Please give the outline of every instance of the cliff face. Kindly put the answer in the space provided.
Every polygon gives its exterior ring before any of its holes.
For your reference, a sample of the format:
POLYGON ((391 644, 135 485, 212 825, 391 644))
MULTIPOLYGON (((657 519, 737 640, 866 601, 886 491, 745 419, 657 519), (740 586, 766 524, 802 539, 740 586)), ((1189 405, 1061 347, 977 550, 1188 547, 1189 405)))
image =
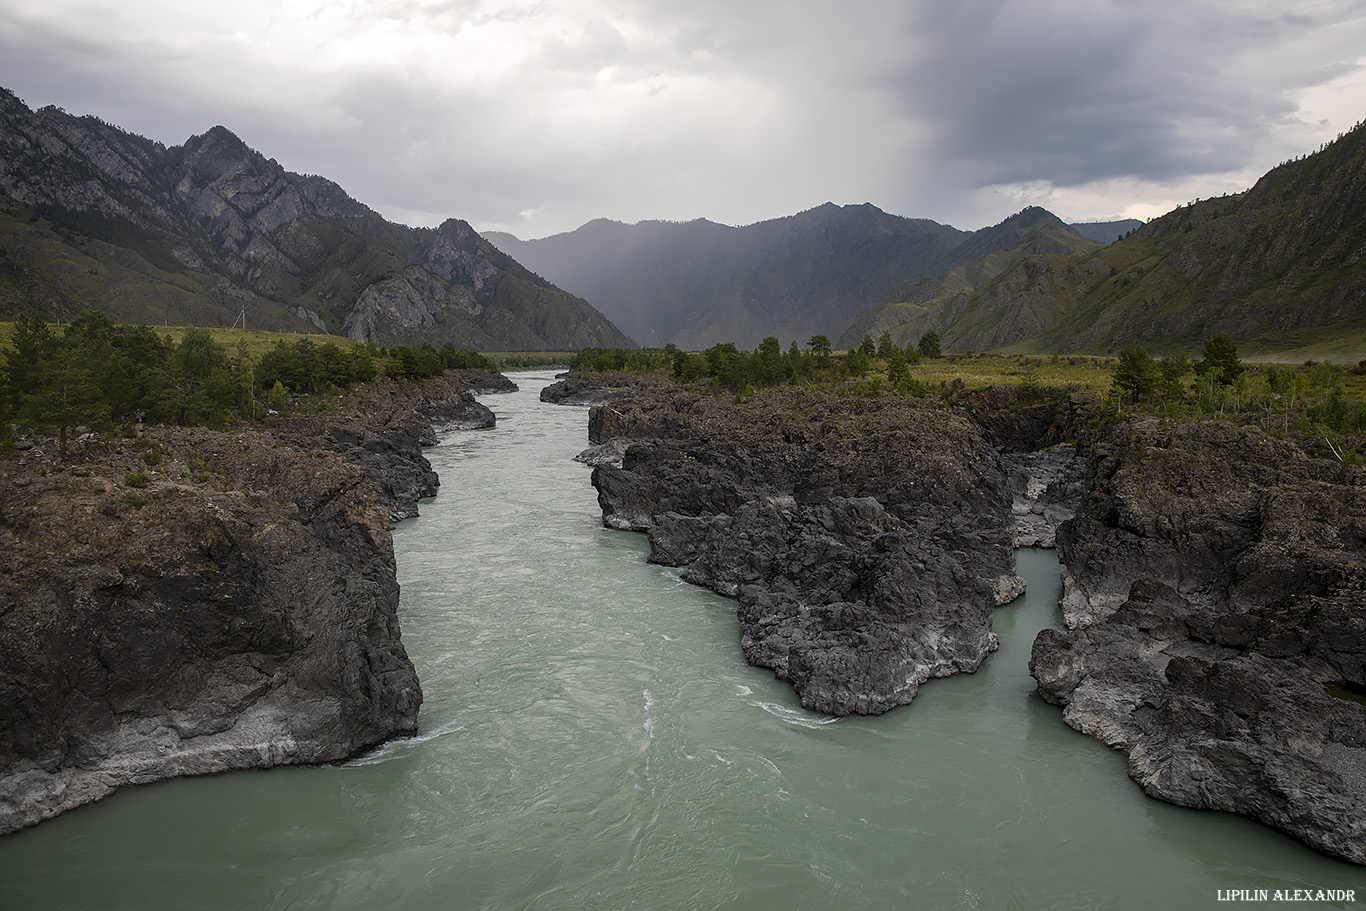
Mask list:
POLYGON ((1141 422, 1086 447, 1089 491, 1077 517, 1057 534, 1064 565, 1066 630, 1044 630, 1035 643, 1030 667, 1044 699, 1063 706, 1066 723, 1128 754, 1129 773, 1150 795, 1185 806, 1240 813, 1292 834, 1321 851, 1358 863, 1366 863, 1366 535, 1366 478, 1361 469, 1309 455, 1295 443, 1220 422, 1172 426, 1141 422))
POLYGON ((170 149, 90 117, 74 117, 54 107, 32 112, 10 93, 0 88, 0 310, 67 319, 86 307, 101 309, 121 322, 229 325, 242 315, 253 328, 334 333, 384 345, 427 342, 490 350, 633 346, 592 306, 529 272, 456 218, 432 230, 392 224, 323 177, 291 173, 220 126, 170 149))
POLYGON ((414 512, 417 497, 434 495, 436 478, 417 447, 434 420, 473 413, 457 379, 446 377, 419 393, 379 382, 353 411, 292 421, 271 431, 156 428, 131 441, 89 443, 82 454, 58 458, 50 440, 30 441, 15 459, 0 461, 0 744, 0 832, 13 831, 131 784, 234 769, 339 760, 392 736, 415 731, 422 692, 399 635, 397 586, 389 522, 414 512))
POLYGON ((992 610, 1023 590, 1013 571, 1011 497, 1001 459, 970 419, 934 404, 909 400, 866 400, 779 389, 734 404, 677 391, 593 409, 590 422, 595 443, 623 437, 639 441, 627 449, 620 469, 601 464, 592 473, 607 526, 647 532, 653 562, 684 567, 683 578, 737 599, 745 658, 791 682, 806 707, 831 714, 877 714, 910 701, 926 679, 973 671, 998 642, 991 630, 992 610))

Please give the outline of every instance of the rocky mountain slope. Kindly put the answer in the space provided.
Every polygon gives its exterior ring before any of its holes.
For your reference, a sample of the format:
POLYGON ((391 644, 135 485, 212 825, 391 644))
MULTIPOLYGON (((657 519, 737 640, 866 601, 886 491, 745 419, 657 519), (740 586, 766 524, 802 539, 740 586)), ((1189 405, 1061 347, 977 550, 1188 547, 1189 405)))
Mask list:
POLYGON ((352 409, 236 432, 154 427, 131 441, 86 441, 78 454, 59 457, 53 440, 21 440, 17 457, 0 460, 0 758, 0 833, 13 831, 132 784, 233 769, 340 760, 394 735, 416 731, 422 689, 400 639, 391 520, 415 513, 416 498, 435 494, 437 480, 418 445, 434 423, 487 424, 493 417, 466 392, 464 382, 449 375, 418 387, 381 381, 353 401, 352 409))
MULTIPOLYGON (((839 337, 838 346, 847 348, 858 344, 865 336, 877 339, 886 330, 898 345, 915 344, 926 331, 943 331, 963 318, 974 290, 1025 258, 1091 252, 1102 244, 1079 236, 1074 229, 1043 208, 1029 207, 999 224, 976 232, 953 252, 953 267, 935 276, 919 276, 886 289, 877 304, 858 316, 839 337)), ((1032 315, 1022 310, 998 315, 989 330, 1008 334, 1018 330, 1018 323, 1030 321, 1032 315)))
POLYGON ((871 205, 838 206, 829 203, 796 215, 734 228, 702 220, 683 223, 645 222, 633 226, 599 219, 567 234, 526 242, 509 235, 491 231, 489 239, 543 274, 590 300, 628 334, 648 347, 673 343, 684 349, 700 349, 729 340, 744 348, 754 348, 766 335, 804 342, 818 332, 832 337, 889 286, 909 276, 936 272, 968 234, 935 222, 890 215, 871 205))
POLYGON ((74 117, 54 107, 31 111, 11 93, 0 88, 0 312, 58 319, 93 306, 126 323, 229 325, 242 316, 252 328, 333 333, 382 344, 431 342, 483 350, 562 349, 633 344, 590 305, 537 277, 454 218, 433 230, 391 224, 323 177, 294 174, 249 147, 221 125, 170 149, 91 117, 74 117))
POLYGON ((829 203, 799 214, 742 227, 729 227, 702 220, 684 223, 642 222, 633 226, 601 219, 564 234, 528 242, 501 232, 489 232, 489 239, 539 272, 592 301, 631 337, 650 347, 673 343, 684 349, 702 349, 719 342, 734 341, 742 348, 753 348, 766 335, 804 343, 816 333, 840 339, 840 348, 855 344, 876 324, 900 325, 863 312, 883 300, 903 302, 907 297, 886 297, 889 288, 928 278, 956 291, 969 290, 1030 253, 1089 252, 1100 244, 1080 233, 1082 228, 1108 242, 1138 222, 1069 227, 1043 209, 1031 208, 994 227, 968 233, 932 221, 893 216, 871 205, 837 206, 829 203))
POLYGON ((1088 254, 1065 256, 1032 255, 970 292, 948 284, 907 293, 905 336, 925 327, 938 330, 947 349, 980 351, 1001 347, 1023 352, 1113 352, 1136 340, 1154 352, 1198 350, 1202 340, 1222 331, 1248 352, 1338 351, 1353 361, 1366 352, 1366 162, 1366 128, 1358 127, 1315 153, 1276 167, 1243 194, 1193 202, 1137 229, 1127 237, 1088 254))

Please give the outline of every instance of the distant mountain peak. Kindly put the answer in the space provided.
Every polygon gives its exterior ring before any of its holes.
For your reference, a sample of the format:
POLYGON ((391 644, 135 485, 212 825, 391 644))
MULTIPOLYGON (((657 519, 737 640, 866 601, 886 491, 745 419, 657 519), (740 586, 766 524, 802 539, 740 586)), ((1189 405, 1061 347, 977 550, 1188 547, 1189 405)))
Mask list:
POLYGON ((1009 222, 1015 222, 1027 224, 1049 223, 1064 224, 1061 219, 1047 209, 1036 205, 1030 205, 1004 220, 1002 224, 1009 222))
POLYGON ((203 133, 190 137, 181 147, 188 151, 205 150, 213 150, 220 153, 243 157, 253 155, 254 151, 239 137, 234 132, 222 125, 215 125, 203 133))
POLYGON ((911 288, 887 301, 869 327, 883 326, 903 340, 929 328, 939 331, 946 349, 981 351, 1009 346, 1013 351, 1114 353, 1136 341, 1153 353, 1198 351, 1203 340, 1222 331, 1248 350, 1294 360, 1327 355, 1354 360, 1366 352, 1354 340, 1366 337, 1366 256, 1366 179, 1366 131, 1359 127, 1317 150, 1273 168, 1244 193, 1193 201, 1144 224, 1132 219, 1068 227, 1099 242, 1095 249, 1054 256, 1049 244, 1068 240, 1042 219, 1026 229, 1009 221, 977 233, 1008 244, 1032 235, 1017 251, 1030 251, 986 282, 952 283, 911 288))
POLYGON ((5 220, 6 242, 26 266, 22 271, 0 269, 0 314, 26 313, 64 320, 91 306, 126 321, 225 326, 245 315, 250 326, 288 331, 327 331, 381 344, 432 342, 486 350, 567 349, 630 346, 631 342, 590 305, 535 276, 484 240, 465 221, 450 218, 436 232, 388 223, 326 178, 290 173, 220 124, 171 148, 129 134, 94 117, 74 117, 55 108, 34 114, 7 91, 0 98, 0 220, 5 220))

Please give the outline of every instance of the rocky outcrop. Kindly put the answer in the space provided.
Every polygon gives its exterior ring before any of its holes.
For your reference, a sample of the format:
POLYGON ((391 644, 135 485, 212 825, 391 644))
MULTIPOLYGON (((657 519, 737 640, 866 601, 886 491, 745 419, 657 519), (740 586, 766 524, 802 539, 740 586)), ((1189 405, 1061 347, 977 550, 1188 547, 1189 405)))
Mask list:
POLYGON ((134 783, 235 769, 340 760, 393 736, 414 732, 423 692, 399 637, 398 588, 389 524, 435 490, 436 478, 419 449, 421 429, 456 415, 475 415, 457 377, 448 376, 418 387, 377 382, 356 393, 343 409, 233 433, 156 427, 129 441, 91 443, 81 455, 61 456, 40 438, 0 465, 0 748, 0 833, 14 831, 134 783))
POLYGON ((790 682, 807 708, 833 714, 876 714, 909 702, 926 679, 975 670, 998 642, 990 627, 994 607, 1022 590, 1012 568, 1008 483, 1000 457, 965 414, 928 400, 843 398, 788 389, 771 391, 735 402, 674 390, 592 410, 590 421, 594 443, 621 437, 640 441, 626 449, 620 469, 603 463, 592 472, 607 526, 648 533, 653 562, 683 567, 683 578, 737 599, 745 658, 790 682))
POLYGON ((1026 547, 1054 548, 1058 527, 1073 517, 1084 492, 1084 481, 1078 470, 1080 465, 1074 444, 1061 444, 1043 450, 1009 453, 1006 458, 1009 475, 1008 481, 1012 496, 1011 510, 1014 521, 1014 544, 1015 548, 1026 547))
POLYGON ((440 432, 492 428, 496 420, 492 411, 475 399, 470 387, 507 388, 485 372, 450 371, 419 384, 377 380, 351 394, 346 410, 280 421, 275 432, 291 438, 301 447, 326 446, 363 471, 378 486, 389 505, 391 523, 418 515, 418 501, 436 495, 440 481, 420 447, 436 445, 440 432))
POLYGON ((657 374, 634 372, 600 372, 582 373, 572 371, 563 375, 554 383, 543 388, 540 394, 540 400, 546 403, 577 406, 589 406, 602 405, 633 397, 652 389, 661 390, 673 387, 672 381, 657 374))
POLYGON ((1221 421, 1171 426, 1140 420, 1086 447, 1089 490, 1078 516, 1058 531, 1065 581, 1064 630, 1044 630, 1035 642, 1030 668, 1046 701, 1063 706, 1066 723, 1128 754, 1128 773, 1151 795, 1180 805, 1239 813, 1280 829, 1333 856, 1366 864, 1366 582, 1366 475, 1361 468, 1310 456, 1296 443, 1221 421))
POLYGON ((454 372, 460 379, 466 391, 472 394, 496 394, 516 392, 520 388, 504 374, 489 370, 471 369, 461 369, 454 372))

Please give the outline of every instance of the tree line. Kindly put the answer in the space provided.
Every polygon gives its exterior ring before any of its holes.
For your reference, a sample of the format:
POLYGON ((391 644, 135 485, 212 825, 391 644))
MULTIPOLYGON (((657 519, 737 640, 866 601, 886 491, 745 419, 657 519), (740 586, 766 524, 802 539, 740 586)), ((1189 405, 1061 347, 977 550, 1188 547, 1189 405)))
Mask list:
MULTIPOLYGON (((1342 433, 1366 430, 1366 409, 1361 402, 1349 402, 1344 389, 1345 367, 1326 363, 1308 364, 1300 368, 1271 365, 1264 370, 1264 384, 1256 389, 1249 383, 1249 368, 1240 358, 1235 341, 1220 332, 1204 342, 1201 359, 1192 362, 1183 352, 1174 352, 1156 360, 1137 342, 1122 349, 1112 367, 1112 388, 1119 397, 1134 403, 1162 404, 1171 412, 1193 407, 1202 412, 1213 413, 1251 409, 1279 416, 1285 429, 1307 430, 1316 427, 1342 433), (1187 377, 1194 374, 1193 388, 1187 386, 1187 377)), ((1365 361, 1357 369, 1366 369, 1365 361)))
POLYGON ((258 419, 264 411, 283 409, 294 395, 335 391, 380 375, 417 379, 438 375, 446 369, 465 367, 493 369, 493 363, 479 354, 446 346, 339 346, 306 338, 279 342, 256 361, 249 357, 242 345, 232 354, 204 328, 190 328, 178 342, 144 325, 117 325, 99 311, 85 311, 58 332, 42 320, 23 316, 15 322, 0 374, 0 419, 23 427, 56 433, 63 448, 73 427, 104 431, 118 424, 143 423, 221 426, 258 419))
POLYGON ((860 345, 841 355, 834 354, 829 338, 822 334, 812 336, 804 348, 794 339, 785 352, 776 336, 765 337, 753 351, 740 349, 733 342, 719 343, 701 352, 681 351, 673 343, 657 349, 586 349, 570 361, 571 369, 587 371, 632 371, 670 373, 681 382, 702 385, 711 391, 742 392, 781 385, 822 381, 837 381, 868 376, 877 360, 881 362, 894 389, 911 392, 916 384, 908 370, 926 358, 942 357, 940 336, 934 331, 926 332, 917 343, 901 347, 894 343, 889 332, 884 332, 876 343, 867 335, 860 345))

